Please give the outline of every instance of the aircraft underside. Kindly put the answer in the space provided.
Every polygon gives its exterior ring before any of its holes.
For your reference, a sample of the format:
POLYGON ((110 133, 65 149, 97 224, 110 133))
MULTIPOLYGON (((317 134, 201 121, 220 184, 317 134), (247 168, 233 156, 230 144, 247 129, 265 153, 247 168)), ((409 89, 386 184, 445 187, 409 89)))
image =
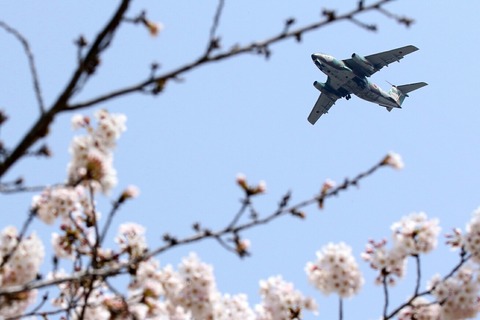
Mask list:
POLYGON ((393 85, 387 93, 373 83, 369 82, 368 78, 384 67, 395 61, 399 61, 406 55, 418 50, 415 46, 409 45, 403 47, 370 55, 364 57, 354 53, 350 59, 339 60, 327 54, 315 53, 311 55, 312 60, 319 69, 328 76, 325 83, 315 81, 313 86, 321 92, 313 108, 308 117, 308 121, 313 124, 317 121, 322 114, 326 114, 338 99, 345 98, 349 100, 353 94, 364 100, 375 103, 386 108, 389 112, 394 108, 400 108, 405 98, 408 97, 408 93, 427 85, 425 82, 412 83, 398 86, 393 85))

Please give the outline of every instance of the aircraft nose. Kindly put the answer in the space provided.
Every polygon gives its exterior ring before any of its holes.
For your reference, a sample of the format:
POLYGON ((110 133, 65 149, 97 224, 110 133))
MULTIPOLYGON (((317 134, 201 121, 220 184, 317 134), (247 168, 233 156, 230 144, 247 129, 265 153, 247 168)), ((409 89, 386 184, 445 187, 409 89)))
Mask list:
POLYGON ((312 60, 318 60, 318 59, 320 55, 321 54, 315 53, 311 55, 312 60))

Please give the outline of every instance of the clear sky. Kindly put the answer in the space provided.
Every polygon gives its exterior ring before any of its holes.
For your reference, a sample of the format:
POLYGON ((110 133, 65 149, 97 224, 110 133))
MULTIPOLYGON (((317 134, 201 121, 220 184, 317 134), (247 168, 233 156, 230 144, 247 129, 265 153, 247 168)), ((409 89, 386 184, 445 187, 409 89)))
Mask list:
MULTIPOLYGON (((337 318, 337 298, 323 296, 308 284, 304 270, 305 263, 314 259, 316 251, 329 242, 345 242, 352 246, 367 281, 360 295, 344 303, 346 319, 376 319, 381 315, 383 304, 382 288, 373 285, 375 274, 359 257, 369 238, 380 239, 390 236, 390 225, 411 212, 422 211, 441 220, 442 234, 454 227, 464 227, 474 209, 478 207, 480 116, 477 92, 479 61, 479 4, 475 2, 438 0, 434 2, 402 0, 385 6, 391 11, 414 19, 415 23, 408 29, 376 12, 359 15, 362 22, 378 24, 378 33, 368 32, 348 22, 339 22, 304 36, 301 43, 289 40, 271 47, 272 55, 268 62, 261 56, 247 55, 208 65, 186 74, 182 82, 168 84, 164 93, 156 97, 135 95, 113 101, 82 112, 90 115, 99 107, 126 114, 128 129, 119 142, 114 164, 119 174, 119 185, 112 193, 113 198, 128 184, 136 184, 142 192, 139 198, 121 209, 110 234, 112 239, 120 222, 134 221, 146 226, 150 246, 156 247, 165 231, 180 237, 190 235, 192 223, 199 221, 213 229, 225 226, 237 211, 242 193, 235 183, 236 173, 243 172, 251 182, 267 181, 267 194, 257 199, 260 215, 273 212, 283 194, 291 189, 294 202, 312 197, 326 178, 341 181, 371 167, 389 151, 401 153, 405 163, 403 171, 384 169, 362 182, 360 186, 327 201, 323 211, 309 206, 305 221, 287 217, 242 234, 252 242, 252 256, 242 261, 211 240, 175 249, 158 257, 162 265, 176 264, 191 251, 196 251, 202 260, 214 266, 220 292, 248 293, 251 306, 259 302, 258 281, 279 273, 303 292, 316 298, 322 320, 337 318), (311 83, 327 79, 312 63, 310 56, 313 52, 324 52, 344 60, 354 53, 366 55, 411 44, 421 49, 370 78, 385 90, 390 86, 385 81, 397 84, 425 81, 428 86, 412 93, 405 101, 402 110, 389 111, 354 97, 349 101, 341 100, 312 127, 306 119, 319 94, 311 83)), ((154 39, 143 29, 128 24, 121 27, 112 46, 102 58, 102 66, 77 101, 142 80, 148 75, 150 62, 159 62, 163 70, 170 70, 195 59, 204 51, 217 1, 180 1, 135 1, 128 14, 132 17, 145 8, 150 18, 164 24, 165 29, 154 39)), ((4 1, 0 6, 0 19, 15 27, 28 38, 35 56, 45 100, 49 106, 63 88, 75 65, 76 51, 73 41, 81 34, 91 40, 114 10, 117 1, 66 2, 62 1, 4 1)), ((264 39, 280 32, 286 18, 295 17, 299 26, 317 21, 324 6, 343 12, 356 6, 357 1, 255 1, 227 1, 218 31, 225 47, 264 39)), ((25 57, 19 44, 10 35, 0 32, 0 106, 11 116, 0 135, 8 147, 17 142, 34 120, 38 112, 25 57)), ((53 151, 53 159, 26 159, 10 170, 6 180, 23 175, 28 185, 51 184, 64 181, 69 158, 68 147, 73 134, 70 123, 71 114, 62 114, 56 120, 46 141, 53 151)), ((20 227, 27 215, 33 194, 2 195, 1 226, 12 224, 20 227)), ((446 274, 459 258, 445 247, 440 238, 440 249, 424 258, 422 288, 435 272, 446 274)), ((413 269, 409 268, 406 280, 392 290, 391 305, 396 306, 413 292, 413 269)), ((48 246, 53 228, 37 222, 32 225, 48 246)), ((109 210, 108 201, 100 200, 100 210, 105 213, 109 210)), ((49 270, 50 262, 47 257, 44 270, 49 270)))

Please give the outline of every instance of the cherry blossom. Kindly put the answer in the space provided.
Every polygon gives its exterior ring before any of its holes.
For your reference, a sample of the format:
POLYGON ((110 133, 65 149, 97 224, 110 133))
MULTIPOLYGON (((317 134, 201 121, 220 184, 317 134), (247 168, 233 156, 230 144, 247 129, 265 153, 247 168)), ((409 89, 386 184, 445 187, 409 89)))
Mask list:
POLYGON ((480 288, 480 282, 478 270, 468 266, 464 266, 454 274, 456 275, 444 280, 438 275, 434 276, 430 282, 429 287, 432 291, 432 295, 439 301, 441 302, 440 315, 440 319, 453 319, 457 320, 475 318, 480 310, 480 298, 479 294, 480 288))
POLYGON ((427 220, 427 215, 423 212, 418 213, 413 213, 404 217, 398 222, 394 223, 391 228, 393 232, 394 245, 403 248, 408 255, 416 255, 422 253, 427 253, 436 248, 438 235, 441 229, 438 225, 438 219, 427 220))
MULTIPOLYGON (((19 241, 18 233, 15 227, 10 226, 3 229, 0 235, 0 264, 4 266, 0 270, 0 287, 5 288, 15 285, 21 285, 35 279, 38 273, 45 254, 43 245, 41 241, 35 233, 19 241)), ((23 293, 0 297, 0 318, 4 318, 16 317, 20 315, 36 300, 37 290, 30 290, 23 293)))
POLYGON ((441 320, 440 316, 440 312, 441 306, 437 303, 433 303, 422 297, 418 297, 413 300, 412 304, 404 308, 400 311, 398 316, 398 320, 441 320))
POLYGON ((244 294, 239 294, 235 295, 225 294, 217 299, 216 298, 217 302, 214 306, 214 310, 213 317, 216 320, 229 320, 234 319, 251 320, 255 320, 256 318, 255 312, 251 309, 248 303, 248 297, 244 294))
POLYGON ((395 246, 390 249, 386 248, 387 241, 385 240, 377 242, 370 240, 361 256, 365 261, 369 262, 371 269, 378 270, 378 274, 374 282, 379 285, 383 283, 384 279, 386 279, 388 284, 392 285, 396 284, 396 277, 401 278, 404 276, 406 270, 407 260, 407 254, 402 246, 395 246))
POLYGON ((480 263, 480 207, 473 212, 472 217, 466 227, 466 233, 463 238, 463 242, 465 246, 465 250, 471 253, 472 257, 475 262, 480 263))
POLYGON ((305 268, 309 282, 324 294, 337 293, 341 298, 350 297, 358 293, 364 282, 364 280, 357 263, 353 257, 351 248, 344 243, 335 244, 329 243, 316 253, 318 259, 314 262, 308 262, 305 268))
POLYGON ((145 231, 144 227, 138 224, 134 223, 125 223, 120 225, 118 234, 115 240, 120 247, 122 251, 128 253, 131 259, 137 258, 143 255, 147 249, 147 245, 146 240, 144 235, 145 231))
POLYGON ((302 293, 294 288, 293 284, 285 281, 281 276, 273 276, 265 280, 260 281, 260 294, 262 298, 261 304, 257 305, 255 309, 257 313, 257 320, 288 320, 294 318, 299 318, 302 310, 317 311, 317 306, 315 302, 312 298, 304 297, 302 293))
POLYGON ((80 200, 84 195, 83 187, 79 186, 75 188, 69 187, 46 188, 40 195, 34 196, 32 202, 32 208, 40 219, 47 224, 53 224, 57 217, 65 219, 72 213, 82 209, 80 200))
POLYGON ((77 116, 74 117, 73 122, 75 127, 87 127, 87 135, 83 136, 78 136, 73 139, 70 149, 72 155, 72 159, 68 166, 68 180, 70 184, 75 185, 81 182, 88 182, 89 186, 102 190, 104 193, 108 193, 117 183, 116 171, 113 167, 113 150, 119 137, 126 129, 125 123, 127 118, 121 114, 111 114, 104 110, 99 110, 94 114, 99 126, 95 129, 89 126, 90 122, 77 116))

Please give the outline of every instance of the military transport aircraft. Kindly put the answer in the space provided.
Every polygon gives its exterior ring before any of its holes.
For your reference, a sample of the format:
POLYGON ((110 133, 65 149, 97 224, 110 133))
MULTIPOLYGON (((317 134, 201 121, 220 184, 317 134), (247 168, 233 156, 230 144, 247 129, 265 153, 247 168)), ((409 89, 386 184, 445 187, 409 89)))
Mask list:
POLYGON ((338 60, 329 55, 317 53, 312 54, 312 60, 319 69, 328 76, 327 81, 323 83, 315 81, 314 85, 321 93, 310 114, 307 120, 313 125, 319 119, 321 115, 327 113, 334 103, 339 99, 344 97, 349 101, 352 93, 363 99, 377 104, 384 107, 389 111, 395 108, 400 108, 407 94, 412 91, 427 85, 425 82, 421 82, 398 86, 393 85, 389 92, 385 92, 375 84, 371 83, 367 78, 384 67, 395 61, 399 61, 406 55, 418 50, 419 49, 411 45, 363 57, 353 52, 351 59, 342 60, 338 60))

